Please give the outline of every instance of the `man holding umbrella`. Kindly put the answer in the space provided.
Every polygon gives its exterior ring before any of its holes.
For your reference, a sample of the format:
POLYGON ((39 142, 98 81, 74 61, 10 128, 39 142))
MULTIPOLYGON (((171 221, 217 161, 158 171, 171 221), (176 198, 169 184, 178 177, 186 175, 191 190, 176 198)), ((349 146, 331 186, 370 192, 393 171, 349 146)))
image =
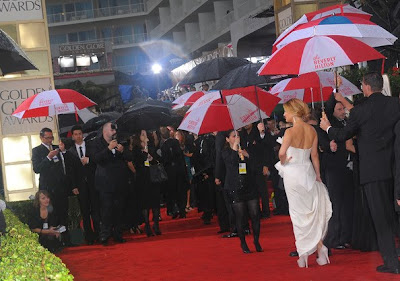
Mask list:
MULTIPOLYGON (((367 98, 366 101, 352 109, 347 124, 344 128, 333 128, 330 123, 326 118, 321 118, 320 127, 327 132, 330 139, 337 141, 344 141, 356 135, 358 141, 360 164, 360 182, 365 191, 367 201, 375 228, 380 252, 383 258, 384 264, 377 267, 377 272, 383 272, 399 274, 400 268, 395 246, 394 233, 395 228, 394 209, 393 201, 394 199, 392 167, 394 156, 394 129, 395 125, 400 119, 400 105, 398 99, 384 96, 381 92, 383 87, 383 77, 378 73, 372 72, 364 75, 362 82, 362 89, 364 94, 367 98)), ((346 100, 340 95, 335 96, 338 101, 346 100)))

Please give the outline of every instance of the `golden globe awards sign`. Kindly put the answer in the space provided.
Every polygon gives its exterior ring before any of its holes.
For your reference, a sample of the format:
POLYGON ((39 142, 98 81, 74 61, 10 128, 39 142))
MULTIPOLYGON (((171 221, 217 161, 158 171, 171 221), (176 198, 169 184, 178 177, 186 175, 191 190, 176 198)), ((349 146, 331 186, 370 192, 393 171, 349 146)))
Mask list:
POLYGON ((13 81, 1 81, 0 86, 0 114, 2 125, 2 135, 29 133, 37 133, 44 127, 53 127, 53 117, 40 117, 20 119, 11 115, 17 107, 26 99, 36 94, 49 89, 51 84, 50 79, 44 78, 45 79, 40 79, 13 81))
POLYGON ((19 20, 23 21, 43 19, 42 5, 41 0, 0 0, 0 22, 19 21, 19 20))

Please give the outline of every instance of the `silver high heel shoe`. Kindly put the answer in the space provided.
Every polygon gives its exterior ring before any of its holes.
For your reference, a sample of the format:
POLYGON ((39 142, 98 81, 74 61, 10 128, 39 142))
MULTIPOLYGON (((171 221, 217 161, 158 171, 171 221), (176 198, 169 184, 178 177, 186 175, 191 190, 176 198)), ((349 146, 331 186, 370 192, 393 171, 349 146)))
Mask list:
POLYGON ((330 263, 330 261, 328 255, 328 249, 327 247, 323 245, 318 251, 318 258, 316 260, 317 263, 321 266, 325 265, 329 263, 330 263))
POLYGON ((303 254, 302 257, 301 255, 297 261, 299 267, 302 268, 308 268, 308 254, 306 253, 307 254, 303 254))

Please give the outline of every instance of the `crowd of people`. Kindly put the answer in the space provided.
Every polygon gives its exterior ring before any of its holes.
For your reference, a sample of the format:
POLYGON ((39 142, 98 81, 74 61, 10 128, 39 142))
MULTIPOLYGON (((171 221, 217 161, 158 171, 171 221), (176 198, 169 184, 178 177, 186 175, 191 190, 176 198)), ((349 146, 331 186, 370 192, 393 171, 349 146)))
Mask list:
POLYGON ((326 106, 326 118, 310 110, 304 102, 294 99, 284 104, 284 120, 268 119, 266 123, 250 124, 240 129, 197 136, 168 126, 154 131, 139 130, 125 142, 117 137, 118 131, 113 121, 104 124, 98 137, 90 141, 84 140, 82 128, 78 126, 71 128, 73 143, 70 147, 62 140, 57 148, 52 143, 54 138, 51 129, 45 128, 40 131, 42 144, 32 150, 33 170, 40 175, 39 191, 36 196, 37 218, 31 225, 31 229, 39 234, 43 245, 54 251, 62 247, 53 243, 60 237, 65 246, 69 244, 68 230, 60 235, 54 228, 59 224, 67 226, 68 195, 74 194, 78 197, 82 214, 85 239, 89 245, 98 241, 107 246, 111 237, 118 243, 125 243, 122 234, 125 229, 139 234, 143 223, 146 236, 160 235, 160 202, 166 203, 167 215, 175 219, 184 218, 195 206, 201 213, 204 224, 209 224, 215 215, 223 238, 239 237, 242 252, 251 253, 244 237, 252 232, 256 252, 264 251, 259 242, 260 232, 260 219, 268 219, 271 215, 267 180, 271 180, 274 191, 274 215, 291 215, 297 248, 289 255, 298 257, 298 267, 308 267, 308 257, 317 251, 317 263, 322 266, 330 262, 331 249, 351 248, 366 251, 380 250, 384 263, 376 269, 381 272, 399 273, 399 265, 395 245, 396 225, 394 205, 400 194, 393 192, 394 179, 399 177, 393 159, 400 156, 394 145, 400 130, 396 124, 400 119, 399 100, 381 95, 382 76, 376 73, 365 74, 362 88, 366 98, 354 107, 338 93, 332 95, 326 106), (161 164, 167 175, 167 181, 155 181, 153 168, 161 164))

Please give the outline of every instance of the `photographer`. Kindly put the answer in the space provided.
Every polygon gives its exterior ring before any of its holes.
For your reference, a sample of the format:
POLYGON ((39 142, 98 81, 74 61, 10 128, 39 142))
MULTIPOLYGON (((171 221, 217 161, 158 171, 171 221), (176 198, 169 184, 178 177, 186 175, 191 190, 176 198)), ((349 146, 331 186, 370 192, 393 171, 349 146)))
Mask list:
POLYGON ((116 140, 116 125, 109 122, 102 127, 102 136, 94 140, 92 144, 92 155, 88 156, 96 163, 95 182, 96 188, 99 192, 101 212, 100 242, 104 245, 108 245, 108 240, 112 234, 115 241, 119 243, 124 243, 125 241, 122 237, 122 232, 123 214, 124 206, 123 202, 127 195, 128 189, 128 169, 125 160, 131 159, 129 149, 124 149, 124 146, 116 140))

